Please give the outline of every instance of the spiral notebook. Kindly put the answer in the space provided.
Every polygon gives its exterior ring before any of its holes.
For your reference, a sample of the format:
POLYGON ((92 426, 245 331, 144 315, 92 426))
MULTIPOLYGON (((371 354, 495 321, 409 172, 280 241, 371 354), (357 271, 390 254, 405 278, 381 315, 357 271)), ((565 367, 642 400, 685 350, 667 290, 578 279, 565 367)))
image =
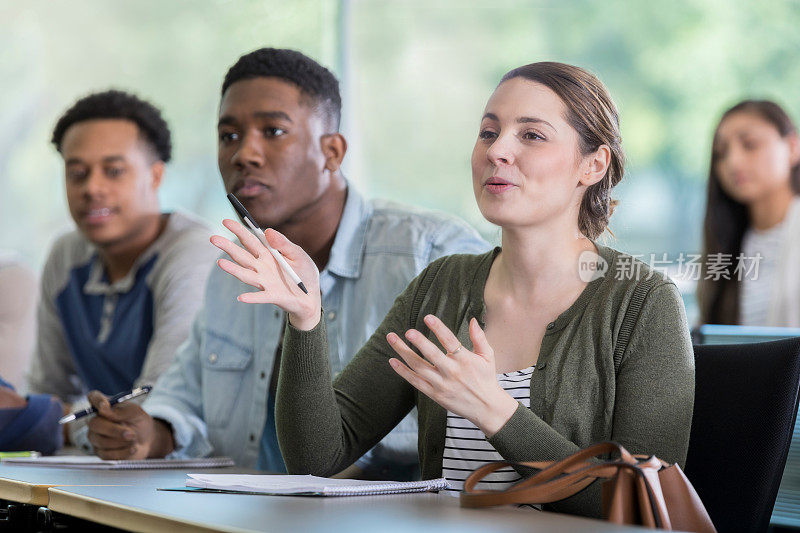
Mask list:
POLYGON ((133 460, 103 460, 96 456, 88 456, 76 455, 74 456, 22 457, 2 459, 2 463, 8 465, 25 465, 29 466, 86 469, 127 470, 160 469, 213 468, 234 466, 234 461, 227 457, 220 457, 189 459, 155 459, 133 460))
MULTIPOLYGON (((188 491, 196 491, 253 494, 321 496, 347 496, 393 494, 443 490, 448 487, 446 479, 442 478, 430 480, 409 482, 371 481, 348 479, 335 479, 304 475, 248 475, 226 474, 188 474, 186 485, 188 491)), ((160 489, 164 490, 181 490, 179 489, 160 489)))

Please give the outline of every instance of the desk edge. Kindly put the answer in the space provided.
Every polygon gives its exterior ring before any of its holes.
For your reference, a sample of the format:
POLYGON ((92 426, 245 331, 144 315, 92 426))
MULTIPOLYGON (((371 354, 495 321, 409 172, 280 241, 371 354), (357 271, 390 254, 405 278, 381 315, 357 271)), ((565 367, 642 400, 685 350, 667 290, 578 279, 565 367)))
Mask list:
POLYGON ((55 485, 43 484, 33 484, 28 482, 6 478, 0 479, 0 498, 7 500, 25 504, 44 506, 48 506, 49 496, 49 488, 55 485))
POLYGON ((149 531, 169 529, 170 533, 199 532, 252 533, 253 530, 234 528, 221 529, 204 523, 185 520, 155 512, 70 492, 62 485, 48 488, 50 510, 109 526, 134 531, 149 531), (102 509, 103 513, 95 512, 98 507, 102 509))

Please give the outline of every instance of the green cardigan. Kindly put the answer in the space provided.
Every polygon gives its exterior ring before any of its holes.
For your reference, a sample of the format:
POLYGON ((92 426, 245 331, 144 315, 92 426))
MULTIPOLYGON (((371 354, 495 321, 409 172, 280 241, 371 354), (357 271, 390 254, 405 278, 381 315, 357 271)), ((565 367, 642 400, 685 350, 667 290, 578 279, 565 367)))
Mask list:
MULTIPOLYGON (((605 276, 590 282, 572 306, 547 326, 536 369, 531 378, 531 408, 520 405, 507 423, 488 441, 508 461, 557 460, 593 443, 608 440, 619 442, 631 452, 653 454, 666 461, 683 464, 687 452, 694 397, 694 357, 684 309, 677 287, 665 276, 629 256, 598 244, 597 248, 609 267, 605 276)), ((346 468, 383 438, 415 405, 419 412, 418 448, 423 479, 441 477, 446 425, 446 410, 408 384, 391 369, 387 359, 397 356, 384 337, 391 330, 401 335, 413 327, 437 342, 422 320, 427 313, 436 315, 455 332, 464 347, 472 347, 468 332, 469 319, 476 316, 483 327, 485 312, 483 293, 491 265, 500 248, 482 255, 455 255, 442 258, 429 265, 397 299, 381 325, 332 384, 324 319, 312 331, 301 331, 287 324, 276 399, 277 434, 288 472, 330 476, 346 468)), ((592 516, 601 515, 599 482, 576 496, 548 507, 554 510, 592 516)))

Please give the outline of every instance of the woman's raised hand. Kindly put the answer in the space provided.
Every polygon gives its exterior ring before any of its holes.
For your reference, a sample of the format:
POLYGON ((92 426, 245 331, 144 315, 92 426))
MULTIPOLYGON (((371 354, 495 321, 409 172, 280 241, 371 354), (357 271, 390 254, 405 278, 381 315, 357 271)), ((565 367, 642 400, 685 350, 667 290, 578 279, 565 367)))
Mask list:
POLYGON ((416 329, 406 331, 405 336, 419 351, 424 357, 420 357, 394 332, 387 334, 388 342, 406 364, 395 358, 388 360, 393 369, 410 384, 448 410, 471 421, 489 437, 493 436, 513 415, 519 403, 501 387, 497 380, 494 353, 477 321, 473 318, 470 322, 469 332, 473 345, 473 352, 462 346, 454 333, 438 318, 433 315, 426 315, 423 321, 436 336, 446 353, 416 329))
POLYGON ((291 324, 298 329, 307 330, 313 329, 319 322, 321 315, 321 298, 319 286, 319 273, 315 264, 302 248, 294 244, 276 230, 266 229, 265 235, 267 242, 283 256, 289 265, 301 279, 309 292, 305 294, 283 270, 267 248, 243 224, 226 218, 222 224, 238 237, 242 247, 223 237, 215 234, 210 240, 217 247, 226 253, 232 260, 221 258, 217 263, 221 269, 258 290, 239 295, 238 300, 245 303, 270 303, 278 306, 288 313, 291 324))

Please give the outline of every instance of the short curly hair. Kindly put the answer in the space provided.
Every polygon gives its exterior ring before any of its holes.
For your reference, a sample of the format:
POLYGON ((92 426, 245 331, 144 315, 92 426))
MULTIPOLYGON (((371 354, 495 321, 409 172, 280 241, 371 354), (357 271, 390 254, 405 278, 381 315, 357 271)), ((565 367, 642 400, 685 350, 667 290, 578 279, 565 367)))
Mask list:
POLYGON ((237 81, 263 77, 276 77, 294 84, 320 107, 329 120, 331 127, 337 132, 339 128, 341 113, 341 99, 338 80, 332 72, 304 54, 291 49, 261 48, 240 57, 228 71, 222 84, 221 95, 223 96, 229 87, 237 81))
POLYGON ((172 144, 170 131, 158 108, 130 93, 118 90, 110 90, 91 94, 80 99, 59 118, 55 126, 51 141, 59 152, 61 152, 63 138, 67 130, 73 125, 80 122, 96 119, 122 119, 134 122, 137 126, 141 136, 150 146, 160 161, 167 162, 171 159, 172 144))

